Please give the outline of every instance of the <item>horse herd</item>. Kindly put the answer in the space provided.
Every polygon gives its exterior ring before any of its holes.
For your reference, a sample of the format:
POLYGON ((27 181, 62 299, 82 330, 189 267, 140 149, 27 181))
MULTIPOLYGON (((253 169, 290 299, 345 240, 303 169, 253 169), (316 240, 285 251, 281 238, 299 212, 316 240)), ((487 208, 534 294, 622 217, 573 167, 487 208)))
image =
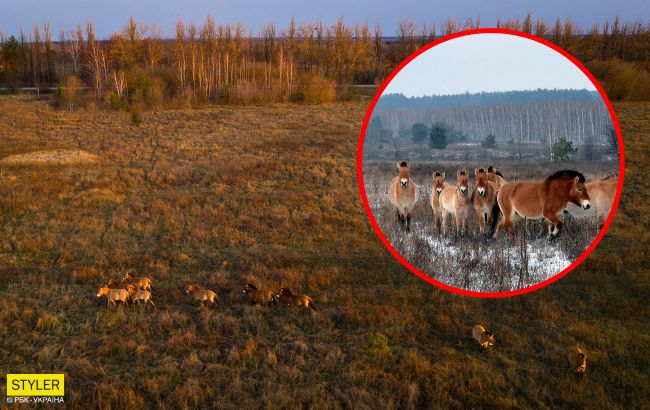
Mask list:
MULTIPOLYGON (((146 277, 137 277, 128 271, 123 278, 121 284, 109 278, 106 284, 100 287, 95 297, 107 297, 107 307, 111 305, 116 306, 118 301, 125 306, 129 304, 142 304, 146 307, 149 303, 155 307, 152 297, 151 289, 152 281, 146 277)), ((306 295, 294 294, 290 289, 283 287, 277 292, 265 289, 259 289, 251 283, 244 284, 243 292, 248 298, 251 303, 260 305, 281 304, 309 309, 316 310, 312 299, 306 295)), ((216 306, 217 295, 215 291, 203 288, 196 284, 188 284, 185 288, 186 294, 190 295, 193 301, 202 304, 207 303, 211 306, 216 306)))
MULTIPOLYGON (((118 301, 125 306, 129 304, 142 304, 146 307, 149 303, 155 307, 152 297, 151 290, 152 281, 146 277, 137 277, 128 271, 123 278, 121 285, 109 278, 106 284, 101 287, 96 295, 98 297, 106 296, 107 300, 107 307, 111 305, 116 306, 118 301)), ((259 289, 251 283, 244 284, 243 293, 248 296, 250 303, 265 306, 273 304, 277 305, 282 303, 288 306, 293 306, 317 311, 310 296, 294 294, 287 288, 281 288, 277 293, 269 289, 259 289)), ((217 294, 212 290, 202 288, 196 284, 188 284, 185 288, 186 293, 190 295, 194 301, 202 304, 206 302, 215 307, 217 294)), ((567 349, 567 358, 570 366, 575 370, 578 377, 584 375, 586 368, 586 355, 580 347, 573 346, 567 349)), ((472 330, 472 336, 478 344, 481 352, 494 345, 495 337, 493 333, 487 330, 481 325, 475 325, 472 330)))
MULTIPOLYGON (((507 181, 493 165, 486 168, 475 168, 474 173, 474 188, 470 189, 469 182, 470 174, 465 170, 457 170, 455 186, 445 182, 446 172, 433 172, 433 185, 430 198, 430 203, 438 232, 446 235, 450 214, 454 217, 457 235, 467 231, 468 220, 474 215, 477 220, 480 234, 485 234, 487 226, 491 227, 495 239, 502 230, 512 236, 514 223, 520 218, 525 218, 528 233, 528 220, 542 219, 547 221, 549 239, 557 238, 561 227, 561 214, 568 213, 575 217, 596 217, 597 226, 603 221, 613 205, 617 188, 617 177, 611 176, 587 183, 583 174, 573 170, 561 170, 540 181, 507 181)), ((398 220, 403 227, 410 232, 411 216, 419 195, 419 188, 411 178, 409 164, 405 162, 397 163, 399 175, 393 178, 389 185, 388 200, 397 211, 398 220)))

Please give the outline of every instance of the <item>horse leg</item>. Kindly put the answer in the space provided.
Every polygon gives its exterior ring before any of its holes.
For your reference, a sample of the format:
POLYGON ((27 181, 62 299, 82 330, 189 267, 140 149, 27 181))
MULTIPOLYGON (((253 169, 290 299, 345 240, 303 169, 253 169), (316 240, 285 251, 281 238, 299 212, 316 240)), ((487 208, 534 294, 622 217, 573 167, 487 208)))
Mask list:
MULTIPOLYGON (((543 213, 545 217, 553 227, 553 229, 551 232, 550 230, 549 241, 550 240, 557 238, 558 235, 560 231, 561 226, 561 222, 557 215, 553 212, 551 210, 547 210, 543 213)), ((549 225, 549 231, 550 227, 549 225)))
POLYGON ((448 217, 448 213, 445 211, 443 211, 442 214, 442 235, 445 236, 446 236, 447 231, 448 217))
POLYGON ((455 234, 457 238, 460 234, 460 228, 461 224, 459 212, 457 210, 454 214, 454 218, 456 229, 456 230, 455 234))
POLYGON ((407 213, 406 216, 406 231, 409 232, 410 232, 410 223, 411 217, 410 213, 407 213))
POLYGON ((475 208, 478 219, 479 231, 480 234, 483 234, 485 230, 485 218, 482 209, 477 207, 478 208, 475 208))

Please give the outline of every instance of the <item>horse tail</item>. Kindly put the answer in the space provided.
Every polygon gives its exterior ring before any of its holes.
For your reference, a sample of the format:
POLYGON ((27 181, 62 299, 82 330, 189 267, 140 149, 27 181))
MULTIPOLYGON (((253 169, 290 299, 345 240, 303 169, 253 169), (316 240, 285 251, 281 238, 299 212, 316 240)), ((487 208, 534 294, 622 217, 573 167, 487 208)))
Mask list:
POLYGON ((495 202, 492 209, 492 219, 491 228, 492 232, 495 232, 499 217, 499 215, 501 212, 498 200, 495 200, 495 202))

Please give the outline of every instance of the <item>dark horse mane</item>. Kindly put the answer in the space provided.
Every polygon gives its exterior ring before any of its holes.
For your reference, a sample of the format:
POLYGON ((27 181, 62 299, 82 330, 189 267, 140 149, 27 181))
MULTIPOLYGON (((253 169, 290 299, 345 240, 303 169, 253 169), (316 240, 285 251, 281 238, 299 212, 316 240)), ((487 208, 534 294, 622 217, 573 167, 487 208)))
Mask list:
POLYGON ((400 167, 407 167, 408 165, 406 161, 403 161, 400 163, 400 167))
POLYGON ((493 172, 494 174, 499 176, 503 178, 503 176, 499 171, 495 171, 494 168, 494 166, 489 166, 487 170, 487 172, 493 172))
POLYGON ((562 178, 573 178, 577 177, 579 178, 579 182, 584 183, 585 179, 584 175, 579 172, 572 170, 560 170, 562 171, 558 171, 546 178, 548 180, 552 180, 562 178))

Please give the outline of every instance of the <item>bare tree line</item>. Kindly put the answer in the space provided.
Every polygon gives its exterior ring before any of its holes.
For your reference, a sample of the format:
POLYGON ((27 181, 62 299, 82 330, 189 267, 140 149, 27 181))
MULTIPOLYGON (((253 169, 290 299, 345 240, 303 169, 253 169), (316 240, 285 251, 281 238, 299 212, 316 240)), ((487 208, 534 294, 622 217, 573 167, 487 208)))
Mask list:
POLYGON ((606 106, 600 101, 557 101, 525 104, 504 104, 476 107, 430 108, 382 110, 375 115, 380 116, 385 127, 392 131, 394 135, 399 135, 401 130, 410 128, 414 123, 432 124, 436 122, 452 124, 455 130, 466 137, 467 141, 480 142, 489 134, 495 135, 498 141, 505 143, 511 140, 517 142, 542 142, 551 144, 560 138, 567 138, 578 144, 583 144, 595 136, 599 136, 612 125, 606 106))
MULTIPOLYGON (((0 86, 11 87, 23 86, 38 87, 64 85, 74 76, 72 83, 88 89, 95 99, 130 102, 134 100, 150 101, 176 99, 187 101, 219 101, 223 100, 282 101, 304 98, 306 92, 317 92, 319 88, 353 84, 378 84, 404 58, 419 47, 443 35, 481 26, 480 18, 461 20, 447 19, 438 24, 401 19, 395 36, 387 36, 378 23, 372 27, 368 23, 347 25, 341 16, 334 25, 325 26, 322 21, 300 24, 291 19, 287 28, 281 31, 273 22, 261 27, 256 35, 241 24, 216 24, 213 17, 208 16, 205 22, 199 25, 178 20, 172 40, 166 39, 158 26, 138 23, 132 18, 121 30, 105 39, 97 39, 92 21, 69 32, 61 29, 56 40, 48 23, 29 32, 20 29, 19 34, 9 36, 0 29, 0 86), (315 82, 317 91, 308 85, 315 82)), ((530 13, 523 19, 498 20, 496 26, 539 35, 556 43, 584 61, 616 59, 646 64, 650 58, 650 24, 622 22, 618 16, 612 21, 586 29, 577 25, 571 18, 549 24, 540 19, 535 21, 530 13)))

